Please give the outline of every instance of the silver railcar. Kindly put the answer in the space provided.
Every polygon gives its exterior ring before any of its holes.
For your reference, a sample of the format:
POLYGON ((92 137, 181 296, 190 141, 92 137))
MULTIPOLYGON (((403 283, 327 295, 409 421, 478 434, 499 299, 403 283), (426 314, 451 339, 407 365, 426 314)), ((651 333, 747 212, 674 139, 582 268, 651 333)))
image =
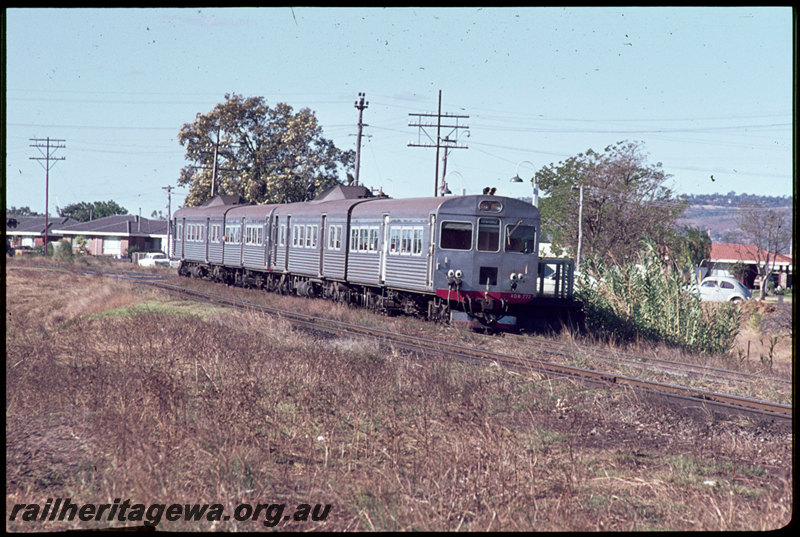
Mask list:
POLYGON ((366 189, 339 187, 310 202, 269 205, 224 204, 215 199, 206 206, 181 209, 174 214, 174 253, 181 259, 179 274, 312 297, 319 296, 387 311, 397 311, 508 329, 532 319, 562 322, 579 314, 580 306, 572 297, 572 261, 539 259, 540 219, 538 208, 517 199, 489 195, 478 195, 401 199, 370 196, 366 189))

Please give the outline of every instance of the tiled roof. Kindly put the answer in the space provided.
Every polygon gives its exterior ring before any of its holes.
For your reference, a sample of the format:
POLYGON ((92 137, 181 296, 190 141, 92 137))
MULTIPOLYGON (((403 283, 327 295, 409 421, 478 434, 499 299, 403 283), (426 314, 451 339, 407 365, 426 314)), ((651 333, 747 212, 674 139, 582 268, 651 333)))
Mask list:
MULTIPOLYGON (((712 243, 710 258, 713 261, 729 261, 756 262, 758 258, 757 255, 759 249, 754 245, 718 243, 712 243)), ((791 264, 793 261, 791 256, 780 254, 775 257, 776 262, 781 263, 787 263, 791 264)), ((760 259, 766 259, 766 252, 762 249, 760 259)))
POLYGON ((60 226, 57 230, 70 235, 85 234, 89 235, 96 233, 119 235, 123 236, 138 235, 167 235, 167 220, 152 220, 132 215, 114 215, 86 222, 81 222, 66 226, 60 226))
MULTIPOLYGON (((13 218, 17 224, 15 227, 7 227, 5 232, 9 235, 18 234, 44 234, 45 220, 45 216, 19 216, 8 214, 6 216, 6 222, 13 218)), ((69 226, 78 222, 67 217, 52 216, 48 218, 48 233, 52 232, 56 226, 58 227, 69 226)))

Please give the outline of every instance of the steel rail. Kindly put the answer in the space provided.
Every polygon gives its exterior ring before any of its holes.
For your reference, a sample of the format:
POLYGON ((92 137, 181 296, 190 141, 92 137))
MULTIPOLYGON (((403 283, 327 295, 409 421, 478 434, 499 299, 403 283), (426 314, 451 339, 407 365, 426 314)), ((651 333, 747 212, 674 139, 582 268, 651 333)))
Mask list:
MULTIPOLYGON (((578 344, 575 348, 592 352, 594 358, 604 361, 610 361, 641 368, 657 368, 663 371, 681 375, 692 373, 728 380, 759 381, 768 381, 791 385, 792 379, 743 371, 734 370, 707 365, 666 359, 653 356, 609 350, 586 344, 578 344)), ((540 347, 545 347, 551 352, 556 352, 565 356, 569 355, 570 345, 549 340, 539 337, 510 334, 506 337, 516 338, 527 343, 534 342, 540 347)))
POLYGON ((686 403, 701 404, 709 410, 716 410, 726 414, 746 414, 757 418, 789 425, 793 416, 792 406, 779 403, 702 389, 593 370, 546 361, 531 357, 521 357, 469 346, 383 330, 262 305, 244 300, 187 288, 181 286, 158 281, 141 282, 178 293, 216 302, 239 308, 250 309, 277 315, 310 330, 327 332, 335 335, 362 336, 412 353, 428 355, 433 354, 450 356, 462 360, 466 358, 483 363, 496 363, 546 374, 553 374, 607 385, 624 386, 641 391, 675 398, 686 403))
MULTIPOLYGON (((165 282, 159 275, 145 276, 135 271, 117 272, 94 271, 90 269, 75 270, 75 272, 89 273, 130 280, 169 291, 242 309, 251 309, 279 316, 310 330, 327 332, 336 335, 359 335, 365 338, 376 339, 385 344, 417 354, 438 354, 462 360, 466 358, 482 363, 490 362, 541 373, 559 375, 590 382, 621 386, 682 401, 686 404, 700 404, 708 410, 715 408, 726 413, 748 414, 754 417, 791 425, 793 412, 790 405, 707 390, 626 376, 547 361, 531 357, 521 357, 469 346, 389 331, 258 304, 241 299, 189 288, 165 282)), ((552 347, 554 342, 546 342, 552 347)), ((558 350, 564 352, 565 346, 558 350)))

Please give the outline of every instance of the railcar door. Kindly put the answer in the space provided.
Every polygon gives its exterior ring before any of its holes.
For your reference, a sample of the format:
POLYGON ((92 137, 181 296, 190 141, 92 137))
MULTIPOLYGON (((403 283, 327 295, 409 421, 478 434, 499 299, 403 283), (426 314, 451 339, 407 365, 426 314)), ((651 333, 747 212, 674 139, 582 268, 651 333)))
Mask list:
POLYGON ((209 247, 210 239, 209 241, 210 232, 209 234, 210 226, 210 218, 207 217, 206 220, 204 234, 203 238, 204 242, 204 259, 207 264, 209 261, 209 247))
POLYGON ((286 223, 287 237, 285 241, 284 262, 284 272, 288 272, 289 260, 289 247, 291 240, 295 240, 294 239, 291 226, 291 216, 289 215, 286 219, 286 223))
POLYGON ((382 230, 381 234, 382 238, 382 245, 380 250, 379 279, 380 283, 385 283, 389 240, 389 215, 384 213, 382 223, 382 230))
POLYGON ((264 267, 269 268, 269 237, 272 230, 269 225, 270 223, 270 215, 267 215, 264 219, 264 235, 263 233, 264 241, 264 267))
POLYGON ((319 248, 319 270, 318 275, 321 276, 323 275, 324 265, 323 266, 325 248, 326 242, 326 234, 327 214, 322 215, 321 227, 319 235, 319 240, 318 244, 319 248))
POLYGON ((431 214, 429 222, 429 231, 430 237, 428 250, 427 269, 427 287, 433 287, 433 272, 434 256, 435 240, 436 218, 436 214, 431 214))
POLYGON ((270 269, 276 266, 278 253, 278 249, 280 238, 279 232, 280 230, 280 225, 279 223, 280 217, 276 215, 272 224, 272 250, 270 264, 270 269))
POLYGON ((185 229, 185 218, 182 218, 180 223, 177 224, 177 234, 176 236, 180 238, 180 258, 184 260, 185 252, 185 243, 183 230, 185 229))

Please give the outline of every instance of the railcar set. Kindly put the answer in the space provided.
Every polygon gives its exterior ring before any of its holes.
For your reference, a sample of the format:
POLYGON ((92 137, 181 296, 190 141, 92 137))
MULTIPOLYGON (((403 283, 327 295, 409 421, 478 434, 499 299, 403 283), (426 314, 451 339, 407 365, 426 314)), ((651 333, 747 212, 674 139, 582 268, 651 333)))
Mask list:
POLYGON ((539 328, 581 323, 581 305, 573 296, 573 265, 572 260, 539 258, 540 216, 537 207, 520 200, 487 194, 403 199, 375 196, 363 186, 336 186, 309 202, 257 205, 233 202, 220 195, 202 206, 182 208, 174 213, 173 253, 180 259, 179 275, 309 297, 321 297, 390 313, 398 312, 438 320, 448 320, 496 330, 539 328))

